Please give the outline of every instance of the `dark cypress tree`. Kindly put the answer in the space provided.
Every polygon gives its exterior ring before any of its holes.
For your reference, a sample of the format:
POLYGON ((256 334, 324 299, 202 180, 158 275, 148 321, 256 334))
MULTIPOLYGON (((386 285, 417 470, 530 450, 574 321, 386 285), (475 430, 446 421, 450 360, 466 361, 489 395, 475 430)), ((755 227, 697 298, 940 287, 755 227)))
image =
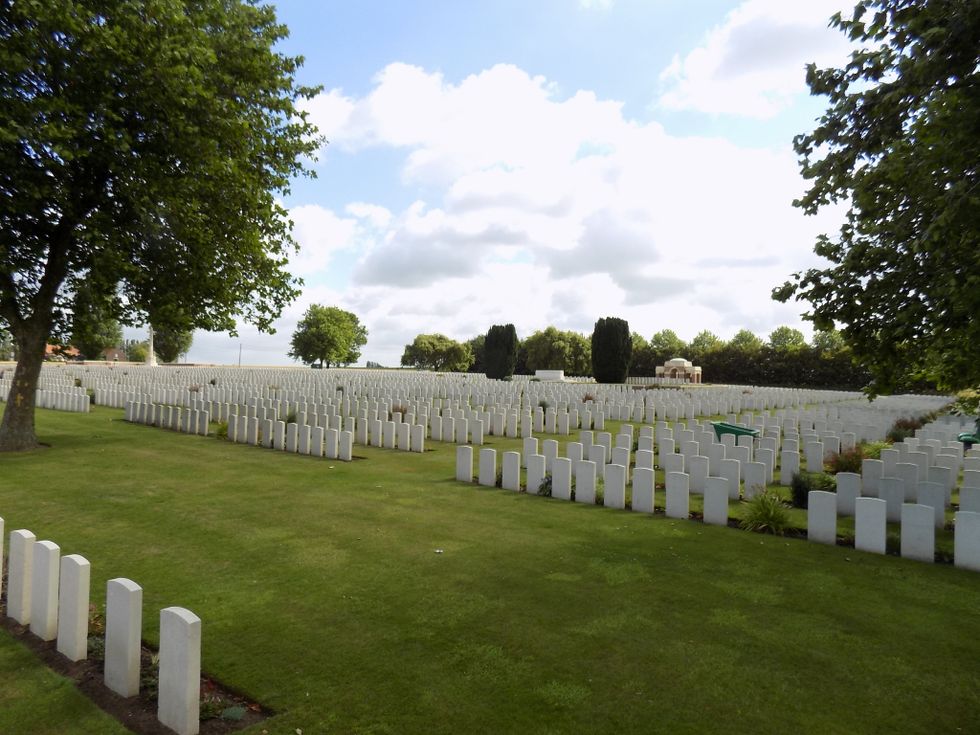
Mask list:
POLYGON ((598 319, 595 325, 591 340, 593 376, 598 383, 624 383, 628 375, 632 356, 632 340, 627 320, 612 317, 598 319))
POLYGON ((505 379, 510 377, 514 374, 517 360, 518 340, 515 328, 513 324, 491 326, 486 336, 484 346, 484 358, 485 372, 488 378, 495 379, 505 379))

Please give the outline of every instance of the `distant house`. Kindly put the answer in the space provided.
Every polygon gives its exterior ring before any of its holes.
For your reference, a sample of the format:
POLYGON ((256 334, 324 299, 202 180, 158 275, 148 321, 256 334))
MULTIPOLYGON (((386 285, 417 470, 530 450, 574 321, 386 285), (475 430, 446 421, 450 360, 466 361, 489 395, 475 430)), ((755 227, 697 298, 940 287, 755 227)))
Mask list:
POLYGON ((127 361, 127 356, 125 351, 119 348, 114 347, 105 349, 101 354, 101 357, 105 360, 110 362, 127 361))
POLYGON ((68 359, 79 359, 81 353, 76 348, 69 346, 47 344, 46 346, 44 359, 50 361, 58 361, 68 359))

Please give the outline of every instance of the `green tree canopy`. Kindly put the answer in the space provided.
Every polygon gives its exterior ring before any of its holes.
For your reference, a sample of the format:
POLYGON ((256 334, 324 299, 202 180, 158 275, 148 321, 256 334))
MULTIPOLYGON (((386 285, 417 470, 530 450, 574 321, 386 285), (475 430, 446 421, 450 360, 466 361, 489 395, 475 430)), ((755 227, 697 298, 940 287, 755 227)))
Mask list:
POLYGON ((486 373, 485 350, 486 335, 481 334, 472 338, 465 343, 470 349, 473 356, 473 362, 468 369, 468 372, 475 373, 486 373))
POLYGON ((592 370, 595 380, 600 383, 625 383, 631 363, 633 342, 627 321, 617 317, 605 317, 599 319, 595 324, 591 339, 592 370))
POLYGON ((773 330, 768 339, 769 346, 778 351, 789 351, 799 349, 806 346, 806 341, 802 332, 796 329, 786 326, 780 326, 773 330))
POLYGON ((519 341, 513 324, 491 326, 485 338, 485 374, 492 379, 505 379, 513 375, 516 367, 519 341))
POLYGON ((727 346, 737 352, 749 354, 756 353, 762 348, 764 344, 763 340, 752 332, 746 329, 742 329, 733 336, 731 340, 727 343, 727 346))
POLYGON ((464 372, 469 368, 473 361, 473 355, 469 345, 457 342, 441 334, 418 334, 412 344, 406 346, 401 359, 402 366, 433 370, 433 371, 464 372))
POLYGON ((702 364, 709 353, 722 347, 724 343, 717 335, 708 330, 701 330, 692 340, 688 348, 689 358, 696 365, 702 364))
POLYGON ((126 340, 123 345, 128 361, 133 362, 145 362, 148 355, 148 343, 145 341, 131 340, 126 340))
POLYGON ((111 304, 106 300, 83 289, 76 293, 73 305, 71 344, 88 360, 97 360, 107 348, 119 346, 122 342, 122 329, 117 319, 113 318, 111 304))
POLYGON ((673 330, 665 329, 656 333, 652 336, 649 344, 651 352, 651 360, 655 366, 661 366, 668 360, 678 357, 687 357, 688 346, 673 330))
POLYGON ((278 202, 321 143, 296 103, 318 91, 294 83, 299 61, 276 50, 288 31, 276 21, 274 7, 243 0, 78 0, 74 2, 0 2, 0 317, 9 327, 20 348, 13 389, 0 428, 0 450, 35 448, 34 392, 48 338, 70 334, 72 296, 84 288, 107 299, 123 324, 168 322, 171 310, 193 315, 190 326, 215 331, 234 330, 239 316, 267 331, 285 304, 297 295, 297 282, 284 270, 293 244, 286 210, 278 202))
POLYGON ((831 23, 862 47, 843 69, 808 67, 806 78, 812 94, 828 97, 828 108, 813 132, 796 137, 794 144, 810 189, 794 204, 810 215, 836 202, 849 202, 846 222, 835 236, 821 235, 814 250, 831 264, 796 274, 773 294, 777 300, 799 299, 811 307, 805 316, 823 331, 838 326, 858 361, 872 371, 871 393, 898 390, 909 378, 932 377, 946 390, 980 384, 980 170, 980 64, 980 14, 977 3, 958 0, 864 0, 856 4, 852 19, 835 15, 831 23))
POLYGON ((842 334, 835 328, 830 330, 815 330, 813 335, 812 342, 813 347, 821 354, 838 354, 848 349, 842 334))
POLYGON ((320 367, 328 367, 332 365, 346 365, 357 361, 360 356, 361 348, 367 343, 367 329, 361 325, 357 316, 338 307, 313 304, 308 308, 293 334, 291 341, 290 357, 308 364, 319 363, 320 367))
POLYGON ((154 328, 153 335, 154 352, 162 362, 169 363, 175 362, 179 356, 188 352, 193 342, 193 331, 191 330, 168 327, 154 328))
POLYGON ((539 330, 526 339, 523 344, 527 354, 526 363, 528 372, 533 373, 538 370, 563 370, 567 376, 586 376, 591 374, 591 348, 589 340, 583 335, 572 331, 561 331, 551 325, 544 330, 539 330))

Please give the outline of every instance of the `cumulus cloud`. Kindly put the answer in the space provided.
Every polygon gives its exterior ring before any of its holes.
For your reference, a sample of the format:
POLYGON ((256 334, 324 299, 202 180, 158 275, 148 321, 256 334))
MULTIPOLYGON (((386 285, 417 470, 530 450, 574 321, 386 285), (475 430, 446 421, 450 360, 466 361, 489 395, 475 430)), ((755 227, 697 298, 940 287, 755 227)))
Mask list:
MULTIPOLYGON (((367 95, 351 98, 338 89, 323 93, 309 104, 311 117, 338 148, 351 153, 375 146, 402 152, 401 184, 420 200, 399 209, 379 201, 350 201, 338 212, 312 204, 291 210, 302 251, 292 266, 310 284, 342 265, 351 275, 346 283, 309 287, 278 324, 274 339, 248 334, 249 344, 278 346, 284 356, 294 324, 309 303, 336 304, 357 314, 370 332, 362 359, 397 365, 403 347, 420 332, 439 332, 465 340, 498 323, 514 323, 522 337, 550 325, 588 333, 599 316, 620 316, 645 337, 669 327, 688 340, 703 328, 728 337, 743 326, 763 333, 782 323, 800 326, 797 307, 772 303, 769 292, 792 272, 813 263, 812 246, 818 233, 835 229, 838 215, 830 211, 805 219, 790 203, 804 188, 791 147, 747 148, 723 139, 669 135, 659 123, 626 118, 621 104, 585 91, 560 96, 553 85, 512 65, 497 65, 453 83, 439 73, 404 64, 391 64, 379 73, 367 95)), ((728 66, 742 76, 751 73, 753 60, 741 55, 742 67, 728 66)), ((730 15, 727 25, 748 34, 730 15)))
POLYGON ((843 64, 850 46, 843 34, 828 27, 829 18, 842 7, 839 0, 809 0, 805 2, 787 2, 783 0, 748 0, 729 13, 724 22, 710 31, 700 45, 683 56, 678 54, 659 76, 664 89, 657 100, 658 106, 671 110, 690 110, 714 114, 731 114, 760 119, 771 118, 790 105, 795 97, 805 92, 805 64, 813 62, 821 66, 843 64))
POLYGON ((332 259, 338 252, 355 247, 362 233, 356 220, 339 216, 329 209, 316 205, 301 205, 291 209, 288 214, 293 223, 293 236, 299 244, 299 253, 290 258, 290 266, 295 273, 306 275, 314 275, 326 269, 332 259))

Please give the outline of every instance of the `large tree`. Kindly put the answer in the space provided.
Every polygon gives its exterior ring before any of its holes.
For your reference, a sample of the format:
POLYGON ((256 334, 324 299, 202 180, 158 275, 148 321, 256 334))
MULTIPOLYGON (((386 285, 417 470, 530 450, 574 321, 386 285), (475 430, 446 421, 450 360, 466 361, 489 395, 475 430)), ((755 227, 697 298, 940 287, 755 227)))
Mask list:
POLYGON ((625 383, 631 363, 633 342, 627 321, 617 317, 604 317, 596 321, 591 339, 592 373, 598 383, 625 383))
POLYGON ((457 342, 441 334, 418 334, 411 344, 406 346, 401 359, 402 366, 438 371, 465 372, 473 362, 473 355, 469 345, 457 342))
POLYGON ((359 321, 356 315, 338 307, 313 304, 307 310, 304 316, 299 322, 291 340, 290 357, 310 364, 319 363, 320 367, 328 367, 332 364, 337 365, 344 365, 356 362, 360 356, 361 348, 367 343, 367 330, 359 321))
POLYGON ((688 357, 695 365, 701 365, 712 351, 720 349, 724 343, 718 336, 709 330, 701 330, 692 340, 688 346, 688 357))
POLYGON ((654 334, 651 338, 649 345, 651 354, 650 358, 655 366, 661 366, 668 360, 679 357, 685 357, 689 346, 672 330, 664 329, 654 334))
POLYGON ((501 379, 510 378, 514 373, 517 361, 517 356, 519 341, 513 324, 491 326, 485 338, 484 349, 485 374, 492 379, 501 379))
POLYGON ((776 328, 770 333, 768 340, 768 345, 777 351, 789 351, 801 349, 806 346, 806 342, 805 337, 802 332, 794 328, 783 325, 776 328))
POLYGON ((932 377, 944 388, 952 389, 980 383, 980 178, 980 5, 973 0, 867 0, 857 3, 851 19, 836 15, 830 22, 862 47, 843 69, 808 67, 806 79, 813 94, 828 97, 829 107, 814 131, 794 139, 803 174, 811 188, 795 204, 810 215, 835 202, 849 202, 846 222, 835 236, 820 236, 814 250, 830 264, 799 273, 772 294, 781 302, 793 297, 810 303, 806 317, 823 331, 837 325, 858 360, 872 371, 871 393, 900 389, 909 378, 932 377))
POLYGON ((317 91, 294 83, 300 61, 276 50, 288 31, 275 19, 274 8, 243 0, 78 0, 71 2, 0 1, 0 315, 17 341, 19 358, 13 386, 0 429, 0 450, 35 448, 34 394, 48 337, 71 334, 71 300, 83 288, 109 299, 116 317, 126 324, 167 324, 174 313, 194 315, 187 327, 234 332, 238 316, 266 330, 298 290, 285 268, 293 243, 286 211, 278 202, 321 143, 296 103, 317 91))
POLYGON ((522 345, 526 353, 526 369, 530 374, 538 370, 563 370, 567 376, 586 376, 591 374, 591 349, 589 339, 577 332, 560 330, 550 325, 546 329, 537 331, 526 339, 522 345))
POLYGON ((179 356, 188 352, 193 342, 193 330, 170 327, 160 327, 153 330, 153 345, 155 354, 162 362, 169 363, 175 362, 179 356))

